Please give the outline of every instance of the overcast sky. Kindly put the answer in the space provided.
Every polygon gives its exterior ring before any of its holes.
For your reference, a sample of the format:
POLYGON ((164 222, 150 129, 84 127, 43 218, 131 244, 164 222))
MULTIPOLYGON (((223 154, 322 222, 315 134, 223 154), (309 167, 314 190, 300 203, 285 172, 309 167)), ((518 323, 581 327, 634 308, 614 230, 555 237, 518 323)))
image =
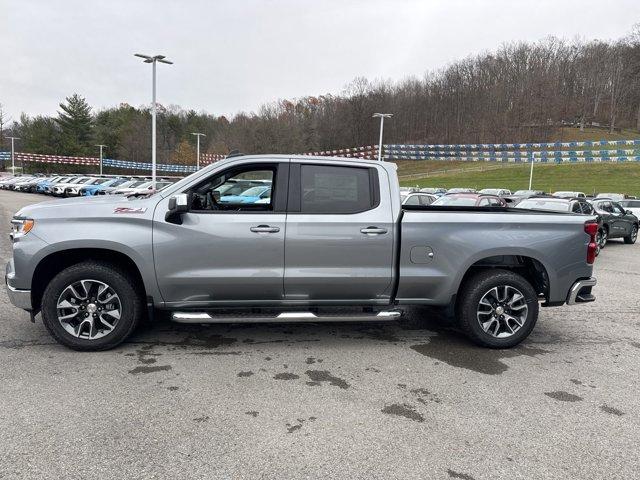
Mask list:
POLYGON ((400 79, 409 75, 420 75, 468 55, 497 48, 501 43, 517 40, 536 40, 549 36, 612 39, 625 35, 640 18, 640 0, 361 0, 211 0, 0 0, 0 102, 15 120, 23 111, 31 115, 55 113, 61 100, 75 92, 85 96, 93 107, 98 109, 126 102, 136 106, 150 103, 151 68, 132 55, 136 52, 165 55, 176 64, 158 66, 158 102, 220 114, 231 115, 240 111, 256 110, 261 104, 283 98, 339 92, 357 75, 373 79, 400 79))

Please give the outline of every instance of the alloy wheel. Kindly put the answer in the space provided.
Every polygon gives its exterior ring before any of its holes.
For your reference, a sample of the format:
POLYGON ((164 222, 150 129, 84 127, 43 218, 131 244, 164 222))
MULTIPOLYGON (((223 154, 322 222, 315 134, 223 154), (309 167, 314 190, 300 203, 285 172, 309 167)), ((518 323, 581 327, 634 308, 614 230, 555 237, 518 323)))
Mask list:
POLYGON ((61 326, 70 334, 77 338, 93 340, 104 337, 113 331, 121 317, 122 307, 120 299, 116 292, 106 283, 91 279, 83 279, 66 287, 59 296, 56 307, 58 320, 61 326))
POLYGON ((525 296, 516 288, 509 285, 502 285, 493 288, 486 292, 481 298, 478 304, 477 311, 477 319, 484 332, 496 338, 505 338, 513 335, 522 328, 527 319, 528 309, 525 296))

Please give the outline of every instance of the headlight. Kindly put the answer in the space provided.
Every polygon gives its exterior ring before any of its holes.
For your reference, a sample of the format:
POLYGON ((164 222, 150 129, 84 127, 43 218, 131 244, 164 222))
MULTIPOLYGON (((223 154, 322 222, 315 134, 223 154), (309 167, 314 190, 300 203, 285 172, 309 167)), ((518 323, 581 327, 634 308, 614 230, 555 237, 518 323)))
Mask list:
POLYGON ((28 234, 33 228, 35 223, 33 219, 23 218, 17 218, 11 219, 12 227, 10 236, 13 240, 24 236, 28 234))

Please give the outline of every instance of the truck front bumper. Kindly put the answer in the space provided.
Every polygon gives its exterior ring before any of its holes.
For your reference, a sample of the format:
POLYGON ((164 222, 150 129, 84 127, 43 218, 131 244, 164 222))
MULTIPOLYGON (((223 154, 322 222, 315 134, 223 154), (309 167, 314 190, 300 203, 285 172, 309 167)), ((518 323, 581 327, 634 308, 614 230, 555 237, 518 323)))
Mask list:
POLYGON ((31 294, 31 290, 17 289, 10 284, 15 276, 13 269, 13 261, 7 262, 6 268, 5 281, 7 293, 10 301, 14 306, 28 311, 32 311, 31 294))
POLYGON ((578 303, 586 303, 595 301, 595 296, 591 294, 591 288, 597 284, 596 278, 590 276, 590 278, 577 281, 573 285, 569 291, 566 301, 567 305, 574 305, 578 303))

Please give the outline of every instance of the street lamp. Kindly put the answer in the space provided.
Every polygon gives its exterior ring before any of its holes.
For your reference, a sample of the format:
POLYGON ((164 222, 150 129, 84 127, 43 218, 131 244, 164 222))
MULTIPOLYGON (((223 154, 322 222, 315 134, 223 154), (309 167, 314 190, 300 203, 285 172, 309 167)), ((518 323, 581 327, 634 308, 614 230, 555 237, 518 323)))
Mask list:
POLYGON ((530 175, 529 182, 529 190, 533 189, 532 188, 533 169, 534 165, 534 157, 533 152, 530 153, 531 157, 530 175))
POLYGON ((197 170, 201 169, 200 168, 200 137, 202 136, 206 136, 206 135, 202 133, 192 132, 191 134, 195 136, 196 136, 197 140, 197 170))
POLYGON ((11 152, 12 170, 12 174, 15 175, 15 153, 14 144, 15 140, 20 140, 20 138, 11 136, 6 137, 10 139, 11 139, 11 152))
POLYGON ((155 190, 156 184, 156 63, 158 62, 168 64, 173 64, 173 62, 165 59, 165 56, 159 55, 151 56, 137 53, 133 55, 143 59, 144 63, 152 63, 152 189, 155 190))
POLYGON ((394 115, 393 114, 385 113, 374 113, 372 117, 375 118, 380 118, 380 133, 379 142, 378 161, 382 161, 383 137, 383 131, 384 119, 386 118, 390 118, 394 115))
POLYGON ((100 167, 99 174, 102 175, 103 173, 103 148, 105 148, 108 146, 101 144, 99 144, 94 146, 99 147, 100 151, 100 167))

